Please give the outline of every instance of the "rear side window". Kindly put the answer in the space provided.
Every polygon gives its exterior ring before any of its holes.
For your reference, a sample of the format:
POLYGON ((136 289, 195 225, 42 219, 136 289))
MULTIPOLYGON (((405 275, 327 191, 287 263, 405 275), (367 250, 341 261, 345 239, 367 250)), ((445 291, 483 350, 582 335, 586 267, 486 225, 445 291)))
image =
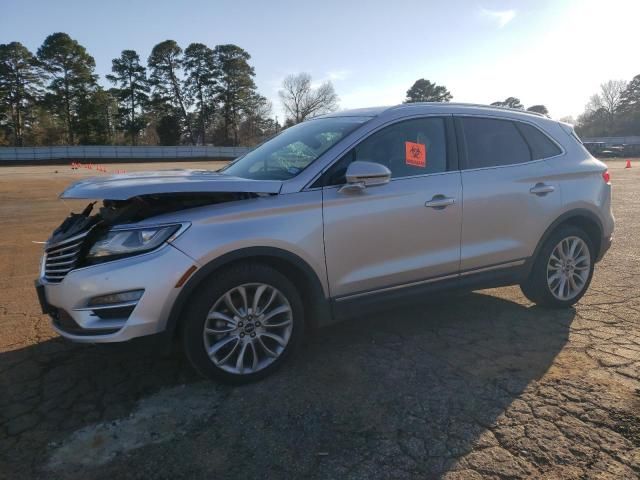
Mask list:
POLYGON ((518 164, 532 160, 529 147, 523 137, 512 121, 486 118, 461 117, 467 152, 468 168, 478 168, 518 164))
POLYGON ((534 160, 552 157, 562 153, 558 146, 554 143, 543 133, 538 129, 528 124, 518 122, 517 125, 518 128, 525 138, 531 149, 532 159, 534 160))
POLYGON ((579 144, 584 145, 583 141, 582 141, 573 128, 571 130, 571 134, 572 136, 579 144))

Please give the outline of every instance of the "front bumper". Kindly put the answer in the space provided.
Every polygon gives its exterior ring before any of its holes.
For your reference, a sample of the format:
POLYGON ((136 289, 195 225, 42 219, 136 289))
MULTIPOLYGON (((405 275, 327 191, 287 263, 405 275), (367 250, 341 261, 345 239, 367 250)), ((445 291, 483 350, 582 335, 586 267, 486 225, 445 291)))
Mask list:
POLYGON ((120 342, 147 335, 163 332, 172 306, 181 289, 174 286, 195 263, 192 259, 170 244, 166 244, 157 250, 149 253, 73 270, 59 283, 48 283, 42 277, 36 281, 36 288, 43 312, 51 316, 53 329, 62 336, 75 342, 94 343, 120 342), (125 307, 118 307, 99 310, 88 305, 93 297, 133 290, 145 290, 141 298, 125 307))

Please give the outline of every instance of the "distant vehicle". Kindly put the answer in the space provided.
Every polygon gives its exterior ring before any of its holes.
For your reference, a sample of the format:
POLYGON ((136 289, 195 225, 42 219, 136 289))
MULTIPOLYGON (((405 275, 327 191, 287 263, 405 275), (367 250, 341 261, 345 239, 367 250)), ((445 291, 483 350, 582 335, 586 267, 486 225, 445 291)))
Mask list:
POLYGON ((606 143, 604 142, 583 142, 584 147, 589 151, 592 155, 597 156, 601 155, 601 153, 606 147, 606 143))
POLYGON ((625 156, 626 146, 624 145, 614 145, 603 148, 597 156, 604 157, 621 157, 625 156))
POLYGON ((416 103, 393 107, 344 111, 313 119, 287 129, 218 172, 185 170, 134 173, 81 181, 67 188, 61 198, 103 199, 102 206, 92 215, 90 205, 82 214, 72 214, 52 235, 46 245, 37 289, 43 310, 51 316, 57 333, 76 342, 119 342, 155 333, 179 338, 191 363, 206 377, 239 383, 263 377, 277 368, 300 342, 307 327, 326 324, 393 304, 416 302, 437 291, 461 289, 468 290, 518 284, 528 299, 546 307, 567 308, 586 293, 596 264, 610 247, 615 222, 611 213, 611 188, 607 167, 584 148, 570 126, 536 114, 482 106, 439 103, 416 103))

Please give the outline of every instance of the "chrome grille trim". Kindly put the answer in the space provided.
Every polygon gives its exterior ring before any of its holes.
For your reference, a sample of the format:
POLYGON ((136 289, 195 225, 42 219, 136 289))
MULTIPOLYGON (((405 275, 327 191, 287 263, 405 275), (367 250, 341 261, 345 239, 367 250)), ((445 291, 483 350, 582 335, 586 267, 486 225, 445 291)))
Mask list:
POLYGON ((82 242, 78 242, 73 244, 53 247, 48 247, 46 250, 52 254, 60 254, 63 252, 67 252, 74 249, 82 244, 82 242))
POLYGON ((79 260, 79 254, 85 239, 91 229, 69 238, 55 244, 47 244, 45 248, 42 277, 49 283, 58 283, 62 281, 68 273, 76 267, 79 260))
POLYGON ((55 259, 58 260, 59 260, 72 257, 77 256, 77 252, 70 252, 72 253, 68 253, 59 255, 55 255, 55 259))
MULTIPOLYGON (((77 259, 75 254, 74 256, 71 260, 67 260, 62 262, 54 262, 56 263, 51 262, 47 262, 47 267, 55 267, 69 265, 75 263, 77 259)), ((56 260, 59 258, 57 257, 52 260, 56 260)))

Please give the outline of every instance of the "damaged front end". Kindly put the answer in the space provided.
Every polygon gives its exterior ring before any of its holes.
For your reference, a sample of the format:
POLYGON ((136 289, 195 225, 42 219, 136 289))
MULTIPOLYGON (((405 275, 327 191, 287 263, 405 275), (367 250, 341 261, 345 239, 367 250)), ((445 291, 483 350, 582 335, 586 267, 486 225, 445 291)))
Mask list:
POLYGON ((70 215, 53 233, 46 245, 41 278, 50 283, 58 283, 73 269, 147 251, 175 237, 183 225, 163 225, 156 228, 134 226, 137 222, 163 214, 199 207, 278 194, 282 186, 282 181, 266 180, 250 180, 207 170, 180 169, 176 170, 148 171, 94 178, 79 181, 69 186, 60 197, 64 199, 104 199, 101 206, 96 209, 95 202, 88 205, 82 213, 70 215))
POLYGON ((91 203, 80 213, 71 213, 53 233, 46 243, 41 275, 43 279, 50 283, 59 283, 73 269, 146 252, 156 248, 173 237, 186 227, 181 224, 162 225, 157 227, 135 227, 136 223, 149 218, 168 213, 210 205, 255 198, 264 194, 241 192, 179 193, 137 196, 127 200, 104 200, 101 206, 96 209, 96 202, 91 203))

